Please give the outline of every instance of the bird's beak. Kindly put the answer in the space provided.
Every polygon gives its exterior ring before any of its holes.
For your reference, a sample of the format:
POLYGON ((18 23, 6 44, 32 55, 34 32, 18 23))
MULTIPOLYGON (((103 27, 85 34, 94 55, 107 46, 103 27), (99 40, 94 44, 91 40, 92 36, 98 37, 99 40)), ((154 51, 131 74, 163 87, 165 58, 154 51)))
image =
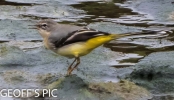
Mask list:
POLYGON ((38 29, 38 25, 37 24, 35 25, 27 25, 30 27, 27 29, 38 29))

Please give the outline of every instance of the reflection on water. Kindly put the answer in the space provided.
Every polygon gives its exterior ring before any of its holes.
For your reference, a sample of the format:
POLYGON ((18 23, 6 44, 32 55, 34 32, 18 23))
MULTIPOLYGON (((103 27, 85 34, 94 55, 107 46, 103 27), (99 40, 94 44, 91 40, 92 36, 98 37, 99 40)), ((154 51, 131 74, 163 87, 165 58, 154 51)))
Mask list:
POLYGON ((95 22, 104 21, 104 19, 106 19, 110 18, 110 19, 114 18, 118 18, 124 15, 136 15, 139 13, 133 12, 131 11, 133 10, 126 8, 124 8, 117 6, 112 2, 107 3, 103 2, 83 2, 79 4, 74 4, 70 6, 73 6, 75 8, 84 10, 85 12, 86 10, 86 15, 92 15, 90 16, 89 16, 82 18, 83 19, 78 21, 79 23, 82 22, 86 22, 88 24, 92 22, 95 22))
MULTIPOLYGON (((174 36, 173 31, 168 32, 169 31, 164 32, 153 32, 154 34, 149 35, 148 32, 141 32, 143 33, 137 36, 125 37, 127 39, 120 40, 116 40, 112 42, 105 44, 104 46, 111 49, 112 50, 117 52, 130 53, 134 53, 144 57, 148 55, 153 52, 165 51, 169 51, 173 50, 174 46, 174 41, 173 43, 174 36)), ((120 63, 136 63, 142 58, 136 58, 129 57, 131 58, 121 60, 120 63)))

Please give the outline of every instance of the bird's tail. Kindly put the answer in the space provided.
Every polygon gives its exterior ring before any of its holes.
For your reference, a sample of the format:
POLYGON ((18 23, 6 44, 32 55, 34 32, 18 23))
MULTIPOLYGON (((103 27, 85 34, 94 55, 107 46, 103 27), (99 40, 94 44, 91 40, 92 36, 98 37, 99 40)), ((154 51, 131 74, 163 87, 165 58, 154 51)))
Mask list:
POLYGON ((123 34, 112 34, 110 35, 113 40, 116 39, 122 38, 123 37, 136 35, 138 34, 125 33, 123 34))
POLYGON ((122 37, 131 36, 142 35, 142 34, 146 35, 151 34, 156 34, 156 32, 152 31, 148 31, 150 32, 141 32, 129 33, 115 34, 111 34, 111 36, 113 39, 117 39, 122 37))
POLYGON ((116 39, 127 36, 130 36, 130 34, 112 34, 109 36, 113 39, 116 39))

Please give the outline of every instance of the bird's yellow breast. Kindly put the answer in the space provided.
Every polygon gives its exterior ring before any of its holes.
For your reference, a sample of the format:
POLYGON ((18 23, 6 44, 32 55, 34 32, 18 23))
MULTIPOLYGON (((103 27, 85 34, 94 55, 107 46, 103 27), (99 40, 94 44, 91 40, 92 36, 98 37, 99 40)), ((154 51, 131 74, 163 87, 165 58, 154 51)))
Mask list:
POLYGON ((89 53, 94 49, 103 44, 112 40, 113 38, 113 36, 109 35, 107 36, 100 36, 96 37, 84 42, 78 42, 67 45, 62 47, 57 50, 57 53, 63 56, 70 57, 70 58, 83 56, 89 53))

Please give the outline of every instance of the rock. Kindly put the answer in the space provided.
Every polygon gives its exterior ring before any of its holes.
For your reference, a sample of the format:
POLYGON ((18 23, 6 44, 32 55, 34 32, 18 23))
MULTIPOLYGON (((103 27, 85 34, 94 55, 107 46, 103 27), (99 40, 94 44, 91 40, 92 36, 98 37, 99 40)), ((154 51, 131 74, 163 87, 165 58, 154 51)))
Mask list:
POLYGON ((27 73, 25 73, 21 71, 15 70, 10 70, 12 71, 7 71, 2 73, 2 75, 5 81, 9 82, 10 83, 18 83, 18 85, 21 81, 22 82, 26 80, 26 74, 28 77, 27 73))
POLYGON ((27 25, 32 25, 36 24, 36 22, 27 20, 23 21, 25 20, 13 20, 7 19, 3 19, 1 20, 0 21, 0 40, 3 41, 14 41, 16 40, 21 41, 25 41, 40 40, 42 39, 36 30, 32 29, 28 29, 32 27, 27 25))
POLYGON ((18 48, 13 46, 11 47, 6 46, 2 46, 0 49, 0 56, 1 56, 0 60, 0 64, 1 68, 3 66, 14 66, 23 65, 27 65, 27 63, 28 65, 27 60, 25 56, 27 56, 23 51, 18 48))
POLYGON ((174 12, 171 12, 169 15, 169 19, 174 20, 174 12))
POLYGON ((144 87, 151 91, 152 93, 157 94, 161 93, 164 94, 173 93, 174 91, 174 56, 174 51, 171 51, 167 52, 161 52, 153 53, 143 59, 134 66, 132 66, 136 69, 127 77, 132 81, 139 85, 144 87))
POLYGON ((112 94, 117 95, 123 99, 126 100, 146 100, 151 98, 151 93, 149 92, 144 88, 140 87, 136 85, 132 82, 125 80, 121 80, 120 82, 116 83, 110 82, 106 83, 90 84, 89 87, 91 90, 101 92, 101 93, 104 92, 112 94))
POLYGON ((149 100, 173 100, 174 98, 174 96, 171 94, 165 94, 167 95, 162 94, 164 95, 156 95, 151 99, 149 100))
MULTIPOLYGON (((151 98, 151 94, 145 89, 134 84, 134 83, 124 80, 123 80, 118 83, 106 82, 108 83, 87 83, 85 82, 80 78, 75 75, 73 75, 63 78, 62 78, 54 82, 46 87, 48 89, 57 89, 56 93, 53 95, 57 95, 59 97, 56 99, 65 100, 72 100, 76 99, 83 100, 146 100, 150 98, 151 98)), ((54 97, 53 99, 55 99, 54 97)))
POLYGON ((61 78, 61 75, 59 75, 59 76, 54 73, 55 74, 49 73, 45 74, 39 74, 37 75, 37 79, 39 82, 40 83, 44 86, 45 86, 52 83, 53 82, 58 80, 60 76, 61 78))

